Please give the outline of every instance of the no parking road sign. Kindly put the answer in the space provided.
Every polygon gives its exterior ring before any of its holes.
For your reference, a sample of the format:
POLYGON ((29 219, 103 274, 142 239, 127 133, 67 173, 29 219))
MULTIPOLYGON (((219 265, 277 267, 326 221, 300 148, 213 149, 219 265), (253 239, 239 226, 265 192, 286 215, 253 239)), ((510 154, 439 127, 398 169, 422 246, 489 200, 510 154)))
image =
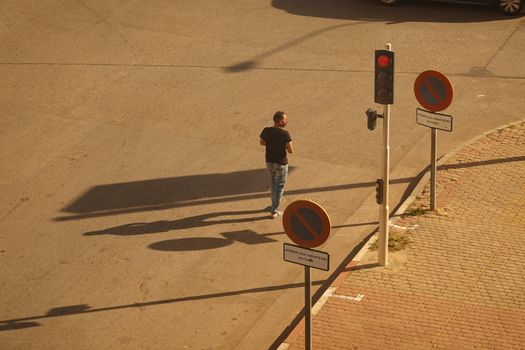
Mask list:
POLYGON ((328 238, 331 226, 330 220, 327 214, 321 206, 314 202, 307 200, 300 200, 290 203, 283 213, 283 227, 288 236, 297 246, 290 245, 285 243, 283 247, 284 260, 298 264, 304 265, 305 277, 305 349, 310 350, 312 342, 311 337, 311 309, 312 305, 311 290, 311 280, 310 267, 328 271, 329 267, 329 253, 309 249, 323 244, 328 238))
POLYGON ((433 112, 438 112, 447 108, 451 103, 453 96, 453 90, 450 81, 442 74, 436 71, 431 70, 421 73, 416 79, 414 85, 414 91, 416 98, 421 105, 426 109, 433 112))
POLYGON ((436 71, 429 70, 419 74, 414 83, 414 92, 417 100, 427 110, 417 109, 416 114, 417 123, 431 128, 431 175, 430 198, 430 209, 435 211, 436 205, 436 179, 437 167, 436 163, 437 155, 437 129, 452 132, 452 116, 438 113, 435 113, 445 109, 450 105, 453 97, 453 90, 450 81, 442 74, 436 71))
POLYGON ((299 200, 290 203, 283 213, 283 227, 288 236, 293 242, 302 247, 313 248, 322 245, 328 239, 331 226, 330 220, 324 209, 318 204, 312 201, 306 200, 299 200))

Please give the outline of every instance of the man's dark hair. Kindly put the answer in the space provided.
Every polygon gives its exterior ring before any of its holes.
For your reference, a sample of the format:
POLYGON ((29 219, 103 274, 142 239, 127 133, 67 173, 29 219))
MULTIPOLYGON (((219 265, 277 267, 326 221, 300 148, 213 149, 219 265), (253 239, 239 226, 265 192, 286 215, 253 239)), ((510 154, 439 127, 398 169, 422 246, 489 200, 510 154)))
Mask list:
POLYGON ((273 119, 274 123, 278 123, 283 120, 286 113, 282 111, 278 111, 274 114, 273 119))

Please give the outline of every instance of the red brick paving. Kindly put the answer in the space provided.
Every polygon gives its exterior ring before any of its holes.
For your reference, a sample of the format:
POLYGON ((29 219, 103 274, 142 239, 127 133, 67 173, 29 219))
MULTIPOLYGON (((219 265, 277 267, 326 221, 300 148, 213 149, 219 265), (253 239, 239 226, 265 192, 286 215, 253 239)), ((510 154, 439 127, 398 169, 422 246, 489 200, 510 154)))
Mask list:
MULTIPOLYGON (((390 253, 389 266, 358 269, 343 274, 344 279, 313 320, 313 348, 317 350, 326 349, 382 349, 500 349, 504 350, 525 349, 525 121, 488 134, 463 147, 439 167, 437 179, 437 211, 415 216, 404 216, 394 224, 401 226, 418 225, 407 233, 412 243, 403 251, 390 253), (365 295, 361 301, 341 298, 337 296, 355 297, 360 294, 365 295)), ((428 208, 428 186, 409 208, 428 208)), ((304 331, 290 342, 289 350, 304 349, 304 331)), ((377 261, 377 252, 367 252, 360 264, 366 265, 377 261)))

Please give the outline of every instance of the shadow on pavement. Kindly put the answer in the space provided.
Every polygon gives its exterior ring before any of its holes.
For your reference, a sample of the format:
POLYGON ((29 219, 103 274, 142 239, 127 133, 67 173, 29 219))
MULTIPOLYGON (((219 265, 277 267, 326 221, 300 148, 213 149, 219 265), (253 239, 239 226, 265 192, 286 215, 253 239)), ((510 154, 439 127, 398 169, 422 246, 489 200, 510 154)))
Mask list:
MULTIPOLYGON (((62 210, 76 215, 70 215, 54 218, 55 221, 64 221, 123 214, 135 212, 169 209, 173 208, 265 198, 269 198, 267 170, 263 169, 254 177, 252 171, 246 172, 234 173, 231 178, 227 177, 223 179, 222 190, 211 188, 209 194, 203 189, 204 178, 212 179, 211 175, 196 176, 197 181, 192 184, 191 179, 178 180, 177 178, 139 181, 135 182, 96 186, 88 191, 74 202, 62 210), (178 201, 179 194, 173 194, 178 191, 199 191, 198 196, 183 195, 187 200, 178 201), (245 185, 239 184, 239 188, 234 189, 236 179, 241 173, 244 177, 245 185), (202 186, 197 190, 192 188, 202 186), (232 192, 227 191, 232 188, 232 192)), ((285 195, 297 195, 372 187, 377 184, 373 181, 311 188, 296 190, 287 190, 285 195)), ((170 225, 183 228, 196 227, 209 215, 218 215, 216 214, 206 214, 201 216, 173 221, 160 221, 153 224, 160 232, 170 225)), ((137 231, 144 230, 152 230, 149 223, 138 223, 136 228, 125 225, 113 229, 117 232, 125 230, 137 231)), ((391 180, 391 184, 410 183, 419 179, 415 178, 401 178, 391 180)), ((103 234, 103 230, 90 232, 85 235, 103 234)), ((212 183, 206 186, 216 187, 211 179, 212 183)), ((253 221, 252 217, 246 221, 253 221)), ((290 166, 290 172, 294 169, 290 166)), ((201 226, 206 225, 205 221, 201 226)))
MULTIPOLYGON (((98 308, 92 308, 86 304, 75 305, 59 307, 50 309, 46 314, 15 319, 5 320, 0 320, 0 331, 15 330, 42 325, 34 321, 51 318, 68 316, 128 309, 132 309, 184 302, 210 299, 227 297, 247 294, 267 292, 278 291, 296 288, 304 288, 304 283, 292 283, 265 287, 261 287, 242 290, 223 292, 176 298, 129 304, 98 308)), ((325 283, 325 280, 312 281, 312 285, 321 285, 325 283)))
POLYGON ((361 21, 357 23, 347 23, 334 25, 322 28, 311 32, 306 33, 297 38, 288 41, 270 50, 264 52, 256 56, 249 60, 240 62, 231 66, 224 68, 225 71, 229 73, 238 73, 246 70, 255 69, 262 69, 260 66, 260 62, 266 58, 273 56, 278 53, 291 48, 316 37, 328 32, 345 27, 356 26, 363 24, 361 21))
MULTIPOLYGON (((260 221, 269 219, 268 213, 264 210, 251 210, 249 211, 234 211, 213 213, 196 216, 172 221, 164 220, 147 223, 132 223, 113 227, 97 231, 92 231, 84 233, 85 236, 109 235, 130 236, 149 234, 214 225, 260 221), (240 218, 231 218, 231 216, 242 215, 248 214, 260 214, 262 215, 240 218), (223 216, 230 217, 225 219, 217 220, 208 220, 214 218, 223 216)), ((162 241, 151 244, 147 247, 151 249, 161 251, 196 251, 220 248, 230 245, 236 241, 242 243, 251 245, 256 244, 276 242, 276 240, 266 237, 267 235, 261 235, 251 230, 236 231, 221 233, 224 238, 204 237, 181 238, 162 241)))
POLYGON ((266 237, 269 235, 262 234, 258 234, 251 230, 239 230, 241 231, 236 231, 221 233, 222 236, 229 240, 236 241, 241 243, 250 245, 257 244, 262 244, 267 243, 276 242, 276 240, 266 237))
POLYGON ((156 208, 188 201, 193 201, 205 198, 210 198, 266 191, 268 187, 268 177, 266 168, 226 173, 220 173, 155 179, 120 183, 100 185, 93 187, 72 203, 62 210, 66 212, 79 214, 97 212, 108 212, 129 209, 147 210, 149 208, 156 208))
POLYGON ((276 240, 269 238, 264 235, 260 235, 251 230, 242 230, 240 231, 227 232, 221 234, 224 238, 201 237, 189 238, 174 239, 157 242, 149 245, 148 248, 160 251, 196 251, 220 248, 230 245, 237 241, 249 245, 269 243, 276 242, 276 240))
POLYGON ((381 267, 382 266, 378 263, 371 263, 369 264, 365 264, 357 266, 353 266, 345 268, 343 271, 347 272, 348 271, 356 271, 369 269, 381 267))
MULTIPOLYGON (((95 186, 62 210, 76 215, 68 215, 55 218, 56 222, 145 211, 209 204, 265 198, 269 197, 268 190, 268 177, 266 169, 259 169, 222 174, 212 174, 147 180, 95 186)), ((228 213, 215 213, 172 221, 160 221, 152 223, 138 223, 125 225, 105 230, 86 233, 85 235, 108 234, 136 234, 154 232, 162 232, 174 229, 181 229, 209 225, 207 219, 228 213), (132 233, 118 233, 126 231, 132 233)), ((371 187, 375 187, 375 181, 358 183, 328 186, 286 191, 286 195, 296 195, 371 187)), ((438 170, 486 165, 497 163, 523 161, 525 156, 468 163, 462 163, 440 166, 438 170)), ((427 167, 414 177, 391 179, 390 184, 409 183, 405 196, 412 191, 429 167, 427 167)), ((216 222, 210 224, 234 222, 253 221, 254 217, 245 219, 235 219, 216 222)), ((290 174, 295 169, 290 166, 290 174)))
POLYGON ((272 6, 295 15, 348 20, 355 20, 371 22, 375 21, 393 24, 408 22, 453 23, 460 23, 481 22, 510 19, 499 13, 497 7, 473 4, 464 4, 418 1, 408 1, 396 6, 384 6, 377 0, 272 0, 272 6))
POLYGON ((234 243, 233 241, 226 239, 222 238, 204 237, 197 237, 195 238, 184 238, 167 240, 154 243, 150 244, 148 248, 159 251, 168 251, 172 252, 181 251, 195 251, 208 250, 220 248, 228 246, 234 243))
MULTIPOLYGON (((307 32, 300 36, 285 42, 256 56, 224 68, 226 73, 239 73, 247 70, 258 69, 279 70, 280 68, 260 66, 263 60, 307 41, 312 40, 328 32, 346 27, 362 25, 374 22, 392 25, 408 22, 443 23, 463 23, 511 20, 512 17, 504 16, 493 6, 486 6, 478 4, 440 3, 435 2, 413 1, 408 1, 394 7, 382 6, 378 0, 272 0, 272 6, 293 15, 321 18, 327 18, 343 20, 350 20, 355 22, 338 24, 324 27, 313 31, 307 32)), ((383 27, 376 30, 385 30, 383 27)))
POLYGON ((141 222, 122 225, 117 226, 97 231, 93 231, 84 233, 85 236, 107 235, 113 235, 128 236, 166 232, 174 230, 188 229, 212 225, 236 223, 251 222, 268 219, 268 214, 262 210, 253 210, 249 211, 235 211, 212 213, 186 218, 175 220, 163 220, 146 223, 141 222), (229 218, 217 220, 208 220, 219 217, 224 216, 246 215, 247 214, 262 214, 254 217, 234 218, 229 218))
POLYGON ((478 166, 482 166, 498 164, 504 163, 515 162, 525 161, 525 156, 517 156, 515 157, 501 158, 488 160, 471 162, 465 163, 447 164, 438 166, 437 170, 443 170, 463 168, 478 166))
POLYGON ((41 326, 41 324, 37 322, 6 322, 8 323, 0 324, 0 332, 4 331, 17 330, 41 326))

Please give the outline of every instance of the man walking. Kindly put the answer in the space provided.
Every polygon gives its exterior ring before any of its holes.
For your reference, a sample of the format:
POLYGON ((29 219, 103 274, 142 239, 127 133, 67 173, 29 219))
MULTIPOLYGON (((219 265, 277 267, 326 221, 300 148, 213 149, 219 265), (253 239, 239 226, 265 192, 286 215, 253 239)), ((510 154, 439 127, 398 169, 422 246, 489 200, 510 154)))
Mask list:
POLYGON ((271 184, 271 217, 275 218, 282 213, 277 210, 283 194, 288 172, 288 164, 287 153, 293 153, 292 139, 288 131, 284 130, 288 122, 287 116, 285 112, 279 111, 274 114, 273 119, 274 125, 271 127, 265 127, 260 135, 260 144, 266 147, 265 159, 270 174, 271 184))

